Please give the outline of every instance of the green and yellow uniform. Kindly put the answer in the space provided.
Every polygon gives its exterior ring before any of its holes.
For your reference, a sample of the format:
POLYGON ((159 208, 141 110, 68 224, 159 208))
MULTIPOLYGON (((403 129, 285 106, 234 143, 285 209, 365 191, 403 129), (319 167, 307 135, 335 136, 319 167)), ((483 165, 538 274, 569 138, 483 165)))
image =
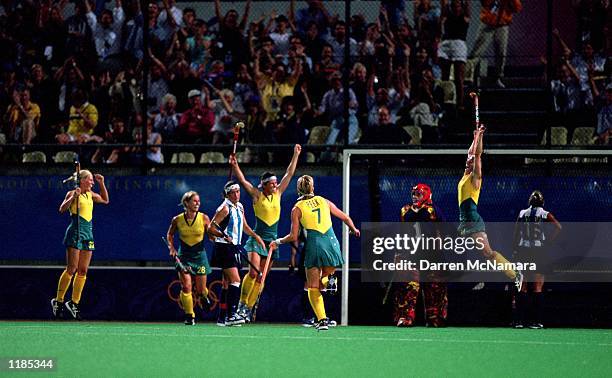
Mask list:
MULTIPOLYGON (((178 257, 185 266, 189 266, 196 275, 207 275, 211 273, 211 269, 204 246, 204 238, 206 226, 204 219, 204 214, 198 212, 190 224, 186 217, 186 213, 179 214, 176 218, 180 244, 178 252, 178 257)), ((179 270, 178 263, 174 266, 179 270)))
POLYGON ((482 218, 477 211, 477 206, 480 193, 480 187, 476 188, 473 184, 471 174, 465 174, 458 184, 459 222, 458 231, 461 236, 467 236, 479 232, 485 232, 485 224, 482 218))
POLYGON ((93 196, 91 192, 87 192, 79 195, 78 200, 78 216, 77 213, 77 202, 73 201, 69 208, 69 212, 71 217, 71 221, 65 233, 63 244, 67 247, 71 247, 80 250, 87 250, 91 251, 95 250, 92 221, 93 215, 93 196))
MULTIPOLYGON (((280 219, 281 205, 281 196, 277 192, 267 196, 262 192, 253 204, 256 221, 254 232, 261 237, 266 245, 265 251, 258 242, 253 237, 249 237, 245 245, 245 249, 250 252, 255 252, 260 255, 266 257, 268 256, 269 243, 278 237, 278 223, 280 219)), ((279 258, 279 253, 277 248, 272 257, 274 260, 279 258)))
POLYGON ((300 222, 306 233, 306 238, 304 250, 305 256, 305 260, 304 264, 306 268, 321 267, 336 267, 342 265, 343 259, 340 250, 340 245, 335 235, 332 227, 331 214, 327 200, 320 196, 315 196, 302 199, 297 202, 295 206, 299 208, 302 214, 300 222))

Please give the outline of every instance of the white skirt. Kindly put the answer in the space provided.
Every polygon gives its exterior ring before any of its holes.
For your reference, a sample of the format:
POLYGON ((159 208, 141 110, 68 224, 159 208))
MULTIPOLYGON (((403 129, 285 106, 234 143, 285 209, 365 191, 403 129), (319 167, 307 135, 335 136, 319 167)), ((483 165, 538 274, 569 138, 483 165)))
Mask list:
POLYGON ((447 60, 452 61, 467 62, 467 46, 465 41, 456 39, 454 40, 443 40, 440 44, 438 50, 438 57, 447 60))

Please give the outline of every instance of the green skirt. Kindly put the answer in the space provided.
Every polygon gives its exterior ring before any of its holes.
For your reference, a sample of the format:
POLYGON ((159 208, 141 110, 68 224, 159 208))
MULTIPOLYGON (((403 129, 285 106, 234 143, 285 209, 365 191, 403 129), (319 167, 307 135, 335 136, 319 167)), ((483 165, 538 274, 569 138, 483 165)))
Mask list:
POLYGON ((87 250, 91 251, 95 250, 95 245, 93 237, 93 229, 92 222, 88 221, 81 217, 80 216, 77 224, 77 216, 72 216, 71 221, 65 232, 63 243, 67 247, 74 248, 80 250, 87 250))
POLYGON ((340 249, 340 245, 331 227, 327 232, 323 234, 317 231, 312 230, 308 230, 303 253, 305 254, 305 258, 304 265, 307 269, 315 267, 339 267, 344 263, 340 249))
MULTIPOLYGON (((195 274, 196 275, 206 275, 211 274, 212 270, 207 257, 206 250, 195 253, 190 252, 182 254, 179 250, 178 256, 182 263, 186 266, 190 267, 195 274)), ((175 270, 180 271, 178 264, 179 263, 175 263, 175 270)))
MULTIPOLYGON (((253 237, 249 237, 244 247, 247 252, 254 252, 261 256, 266 257, 268 256, 269 244, 275 239, 267 240, 263 239, 266 246, 265 251, 260 244, 253 237)), ((272 260, 279 260, 279 249, 277 248, 273 253, 272 260)))
POLYGON ((459 219, 460 222, 458 227, 458 231, 459 235, 463 237, 471 235, 478 232, 485 232, 486 230, 485 224, 483 219, 477 211, 477 206, 473 200, 470 198, 461 203, 459 207, 460 212, 459 219))

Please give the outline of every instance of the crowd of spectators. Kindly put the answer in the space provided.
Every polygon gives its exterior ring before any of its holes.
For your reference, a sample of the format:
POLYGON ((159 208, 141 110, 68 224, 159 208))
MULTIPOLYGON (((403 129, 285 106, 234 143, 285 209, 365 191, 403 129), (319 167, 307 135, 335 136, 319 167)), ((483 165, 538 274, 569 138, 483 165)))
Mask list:
MULTIPOLYGON (((241 119, 246 125, 241 135, 241 144, 305 143, 310 129, 318 125, 332 126, 325 144, 342 142, 346 134, 349 143, 410 143, 410 138, 400 126, 415 124, 423 129, 423 142, 435 143, 444 137, 442 130, 463 114, 465 63, 470 59, 479 59, 490 40, 495 42, 497 86, 502 87, 509 24, 522 7, 520 0, 481 0, 480 21, 471 16, 468 2, 459 0, 381 1, 372 21, 358 13, 347 21, 329 13, 323 1, 305 1, 299 9, 295 1, 277 3, 287 12, 272 11, 256 20, 251 13, 251 0, 247 0, 242 14, 232 9, 224 10, 220 0, 214 0, 214 18, 204 19, 200 9, 184 7, 172 0, 142 2, 133 0, 40 0, 2 0, 0 11, 0 43, 2 131, 9 143, 142 143, 143 129, 150 144, 186 143, 229 144, 234 123, 241 119), (345 41, 348 25, 352 29, 349 41, 350 60, 349 117, 345 126, 343 75, 345 41), (478 24, 479 32, 475 45, 468 54, 467 31, 471 23, 478 24), (406 6, 413 6, 413 20, 407 18, 406 6)), ((564 60, 558 64, 560 77, 552 81, 556 111, 565 114, 587 107, 598 110, 598 132, 602 141, 610 134, 610 87, 597 87, 593 80, 603 75, 606 59, 597 54, 606 41, 587 19, 598 15, 582 5, 587 2, 608 9, 606 0, 576 1, 580 24, 579 53, 572 53, 556 32, 557 39, 565 46, 564 60)), ((93 161, 112 163, 145 159, 155 162, 164 161, 159 147, 99 148, 90 157, 93 161)))

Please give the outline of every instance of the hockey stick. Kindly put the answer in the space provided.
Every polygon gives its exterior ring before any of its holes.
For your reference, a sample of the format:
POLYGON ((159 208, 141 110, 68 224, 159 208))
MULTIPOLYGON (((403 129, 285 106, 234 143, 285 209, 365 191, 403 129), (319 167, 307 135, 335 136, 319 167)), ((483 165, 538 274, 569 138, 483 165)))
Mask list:
MULTIPOLYGON (((75 158, 74 163, 75 172, 69 177, 63 180, 62 183, 64 184, 71 181, 74 183, 74 190, 80 187, 79 172, 80 174, 80 164, 79 159, 77 154, 75 154, 75 158)), ((79 215, 79 198, 77 195, 76 206, 76 227, 77 235, 76 242, 78 246, 80 239, 80 234, 79 230, 80 226, 79 215)))
MULTIPOLYGON (((234 155, 235 156, 237 148, 237 144, 239 137, 240 129, 244 128, 245 126, 244 122, 240 121, 235 124, 233 131, 233 144, 232 155, 234 155)), ((228 177, 228 181, 232 180, 232 166, 230 166, 229 171, 228 177)))
POLYGON ((388 298, 389 295, 394 282, 395 276, 396 273, 394 272, 391 280, 388 284, 386 288, 385 294, 383 298, 382 303, 384 306, 387 302, 388 298))
POLYGON ((383 296, 382 304, 384 305, 386 304, 394 282, 395 282, 397 271, 395 270, 392 275, 391 279, 388 284, 386 288, 384 298, 383 296))
MULTIPOLYGON (((252 263, 248 257, 248 253, 247 252, 243 246, 239 244, 231 244, 237 247, 238 253, 239 253, 244 256, 250 267, 254 269, 260 277, 262 276, 262 272, 252 263)), ((215 227, 222 233, 224 237, 229 237, 215 221, 212 221, 211 224, 215 227)))
POLYGON ((268 271, 273 254, 273 249, 270 247, 268 251, 268 256, 266 260, 264 267, 263 275, 261 279, 261 284, 259 288, 259 292, 255 303, 252 312, 252 321, 256 321, 256 314, 258 307, 258 306, 263 290, 268 271))
POLYGON ((475 129, 478 129, 480 125, 479 108, 479 95, 475 92, 470 92, 469 95, 473 102, 474 106, 474 119, 475 129))
MULTIPOLYGON (((384 306, 387 302, 390 293, 394 282, 395 282, 397 273, 397 270, 394 270, 391 279, 388 284, 386 288, 384 297, 383 298, 382 303, 384 306)), ((394 261, 397 262, 398 260, 399 255, 397 253, 394 257, 394 261)))
MULTIPOLYGON (((178 266, 182 273, 188 274, 195 275, 195 272, 193 272, 192 268, 189 266, 184 265, 180 259, 177 255, 174 255, 174 261, 178 266)), ((170 245, 166 238, 162 236, 162 240, 169 249, 170 245)))

